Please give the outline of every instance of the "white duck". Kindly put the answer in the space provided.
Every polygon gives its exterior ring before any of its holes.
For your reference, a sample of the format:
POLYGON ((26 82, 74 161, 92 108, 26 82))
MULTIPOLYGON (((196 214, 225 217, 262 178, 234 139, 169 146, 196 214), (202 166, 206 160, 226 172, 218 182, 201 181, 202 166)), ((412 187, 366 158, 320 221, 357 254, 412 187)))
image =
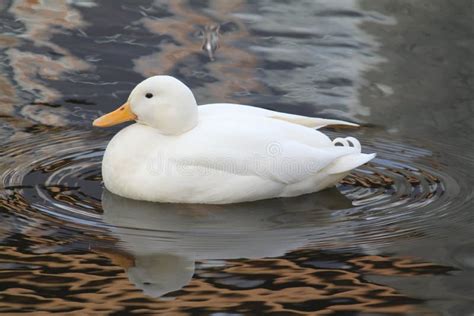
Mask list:
POLYGON ((333 141, 316 129, 329 125, 356 125, 344 121, 321 119, 288 114, 237 104, 210 104, 198 106, 191 90, 177 79, 169 76, 154 76, 143 81, 133 89, 126 103, 116 110, 95 120, 93 125, 105 127, 132 120, 137 123, 123 129, 110 141, 105 152, 102 165, 102 175, 106 188, 116 194, 132 199, 158 202, 224 204, 280 197, 291 197, 318 191, 334 185, 352 170, 374 158, 376 154, 362 154, 359 142, 353 137, 337 138, 333 141))

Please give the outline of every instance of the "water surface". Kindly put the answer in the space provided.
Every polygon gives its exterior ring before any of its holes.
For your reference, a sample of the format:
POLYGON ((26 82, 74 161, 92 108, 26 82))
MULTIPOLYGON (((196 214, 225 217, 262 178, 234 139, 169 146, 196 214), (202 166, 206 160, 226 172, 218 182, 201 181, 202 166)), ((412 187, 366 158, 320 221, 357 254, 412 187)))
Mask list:
POLYGON ((266 314, 443 314, 466 315, 474 312, 473 178, 474 107, 472 2, 447 3, 442 1, 304 1, 288 4, 281 1, 55 1, 37 2, 14 0, 0 3, 0 294, 0 313, 11 314, 37 311, 85 314, 96 313, 240 314, 245 315, 266 314), (377 152, 377 159, 353 172, 334 189, 301 197, 219 206, 157 204, 127 200, 103 190, 99 165, 107 143, 118 128, 106 130, 91 129, 91 120, 123 103, 136 83, 153 74, 173 74, 191 87, 199 103, 233 101, 298 114, 350 120, 361 124, 363 128, 324 130, 332 137, 350 135, 360 139, 366 152, 377 152))

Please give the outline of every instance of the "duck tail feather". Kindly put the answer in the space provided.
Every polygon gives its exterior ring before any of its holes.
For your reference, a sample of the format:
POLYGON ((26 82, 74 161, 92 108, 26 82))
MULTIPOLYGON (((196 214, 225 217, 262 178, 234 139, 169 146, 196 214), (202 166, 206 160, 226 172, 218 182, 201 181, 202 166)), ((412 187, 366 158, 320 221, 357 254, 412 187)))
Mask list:
POLYGON ((357 153, 346 155, 337 159, 328 166, 325 171, 329 174, 336 174, 348 172, 366 163, 376 157, 376 153, 369 154, 357 153))
POLYGON ((359 125, 357 124, 340 120, 327 119, 307 117, 302 116, 290 115, 274 115, 270 118, 286 121, 295 124, 305 126, 310 128, 319 129, 326 126, 335 125, 347 126, 358 127, 359 125))

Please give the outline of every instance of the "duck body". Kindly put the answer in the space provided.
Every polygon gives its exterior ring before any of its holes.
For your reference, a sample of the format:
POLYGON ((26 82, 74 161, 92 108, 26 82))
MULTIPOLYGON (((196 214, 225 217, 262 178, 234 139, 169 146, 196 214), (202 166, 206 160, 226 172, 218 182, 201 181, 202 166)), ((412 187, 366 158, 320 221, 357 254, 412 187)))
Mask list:
POLYGON ((105 186, 112 192, 125 197, 141 200, 159 202, 220 204, 233 203, 278 197, 290 197, 318 191, 334 185, 344 177, 349 171, 371 159, 372 155, 360 154, 360 148, 345 146, 335 146, 327 136, 317 130, 272 117, 276 112, 260 112, 258 108, 246 106, 246 111, 236 113, 239 105, 227 104, 212 104, 199 107, 199 120, 196 127, 180 135, 167 135, 152 127, 137 123, 127 127, 119 132, 108 145, 103 159, 102 172, 105 186), (352 163, 339 172, 332 172, 339 158, 351 156, 352 163))
MULTIPOLYGON (((316 129, 327 125, 336 124, 355 125, 344 121, 328 120, 288 114, 243 105, 219 103, 197 106, 193 98, 185 101, 186 107, 182 102, 172 107, 162 105, 169 99, 158 99, 150 106, 148 100, 140 99, 143 94, 152 100, 154 95, 163 95, 163 90, 153 90, 157 82, 152 85, 148 83, 140 88, 141 83, 132 93, 127 104, 117 110, 115 116, 127 112, 138 122, 125 128, 115 135, 106 148, 102 165, 102 175, 106 188, 113 193, 128 198, 156 202, 220 204, 234 203, 281 197, 291 197, 318 191, 334 185, 355 168, 372 159, 376 154, 362 154, 359 142, 352 137, 332 140, 316 129), (150 112, 158 110, 159 119, 152 119, 150 112)), ((99 126, 107 126, 110 118, 108 114, 94 123, 99 126)), ((182 98, 188 90, 183 90, 172 99, 182 98)), ((173 83, 176 79, 169 77, 173 83)))

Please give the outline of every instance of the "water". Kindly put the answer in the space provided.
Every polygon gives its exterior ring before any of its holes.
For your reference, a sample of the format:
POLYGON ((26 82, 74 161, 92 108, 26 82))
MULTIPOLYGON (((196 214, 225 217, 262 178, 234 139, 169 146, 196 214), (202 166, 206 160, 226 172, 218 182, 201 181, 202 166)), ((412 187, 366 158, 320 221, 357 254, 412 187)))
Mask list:
POLYGON ((0 314, 39 311, 82 314, 99 313, 236 314, 281 313, 441 314, 468 315, 474 313, 473 181, 469 174, 473 167, 473 53, 472 2, 413 1, 303 1, 293 5, 280 1, 237 2, 197 1, 55 1, 33 2, 17 0, 0 2, 0 179, 0 314), (223 206, 164 205, 126 200, 103 190, 99 165, 107 143, 118 129, 91 129, 91 120, 123 103, 132 87, 146 76, 158 73, 172 74, 190 85, 200 103, 219 101, 245 103, 293 113, 351 120, 364 125, 360 130, 325 130, 332 137, 349 134, 361 140, 366 152, 378 152, 377 159, 355 171, 333 189, 307 196, 223 206))

